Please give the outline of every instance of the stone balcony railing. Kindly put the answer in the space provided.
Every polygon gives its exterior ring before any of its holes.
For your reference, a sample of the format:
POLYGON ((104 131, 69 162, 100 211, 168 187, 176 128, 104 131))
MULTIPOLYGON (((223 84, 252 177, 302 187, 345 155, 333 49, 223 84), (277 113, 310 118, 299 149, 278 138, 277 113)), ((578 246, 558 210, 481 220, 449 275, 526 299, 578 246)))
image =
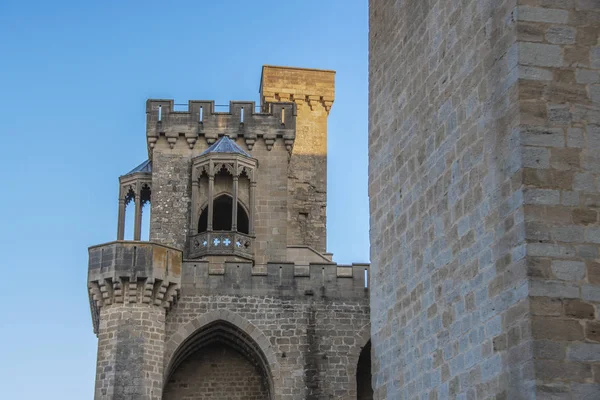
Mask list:
POLYGON ((208 232, 203 232, 189 237, 189 258, 197 258, 212 255, 233 255, 253 259, 253 251, 254 239, 252 236, 238 232, 226 231, 212 231, 208 232))

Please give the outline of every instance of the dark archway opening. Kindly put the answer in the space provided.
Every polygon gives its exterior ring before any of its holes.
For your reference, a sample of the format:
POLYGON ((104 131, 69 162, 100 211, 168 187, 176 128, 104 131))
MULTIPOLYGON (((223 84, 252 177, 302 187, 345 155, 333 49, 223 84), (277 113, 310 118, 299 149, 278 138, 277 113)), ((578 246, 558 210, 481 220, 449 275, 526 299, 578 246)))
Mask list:
POLYGON ((163 400, 171 400, 187 398, 194 399, 207 398, 221 400, 259 399, 264 400, 272 399, 272 382, 267 360, 257 344, 248 334, 229 322, 219 320, 202 327, 188 338, 176 351, 168 368, 167 379, 163 393, 163 400))
POLYGON ((356 376, 357 388, 357 400, 372 400, 373 398, 372 380, 371 371, 371 342, 369 341, 362 350, 359 357, 356 376))
MULTIPOLYGON (((222 195, 213 200, 213 231, 232 231, 232 207, 233 199, 228 195, 222 195)), ((237 231, 242 233, 249 234, 249 217, 243 206, 238 201, 237 208, 237 231)), ((207 231, 208 227, 208 207, 205 207, 201 212, 198 224, 198 231, 199 233, 207 231)))

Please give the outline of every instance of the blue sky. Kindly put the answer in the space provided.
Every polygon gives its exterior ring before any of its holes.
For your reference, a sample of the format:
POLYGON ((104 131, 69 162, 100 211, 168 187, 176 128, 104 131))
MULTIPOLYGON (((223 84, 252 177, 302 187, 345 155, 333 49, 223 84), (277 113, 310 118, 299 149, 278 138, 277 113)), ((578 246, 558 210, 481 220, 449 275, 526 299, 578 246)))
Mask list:
POLYGON ((2 173, 0 204, 0 242, 2 278, 0 321, 1 358, 0 379, 4 399, 92 399, 97 340, 92 331, 86 285, 88 246, 116 239, 118 177, 146 159, 145 132, 145 99, 150 98, 174 98, 179 104, 191 99, 214 99, 219 105, 234 100, 257 100, 261 65, 267 64, 336 69, 336 100, 329 118, 328 201, 328 249, 339 263, 363 262, 369 260, 367 177, 367 0, 244 1, 36 1, 0 0, 0 169, 2 173))

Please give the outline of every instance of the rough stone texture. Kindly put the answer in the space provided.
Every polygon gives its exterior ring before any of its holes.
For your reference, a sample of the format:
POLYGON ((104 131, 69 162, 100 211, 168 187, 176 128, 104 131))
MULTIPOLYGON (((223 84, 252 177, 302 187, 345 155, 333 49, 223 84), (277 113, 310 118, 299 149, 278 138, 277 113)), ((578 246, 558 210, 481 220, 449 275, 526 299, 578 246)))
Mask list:
POLYGON ((600 27, 597 2, 538 0, 391 1, 370 0, 370 58, 369 189, 371 218, 373 383, 376 398, 470 398, 594 398, 599 388, 593 369, 600 361, 594 350, 600 288, 589 273, 597 259, 600 240, 598 225, 600 157, 594 141, 600 110, 594 95, 600 57, 597 50, 600 27))
POLYGON ((268 399, 268 392, 262 376, 251 363, 240 354, 228 347, 217 345, 213 347, 203 349, 190 356, 179 368, 166 385, 163 397, 164 400, 203 400, 207 399, 216 400, 261 400, 268 399))
POLYGON ((165 363, 169 371, 169 364, 182 349, 183 338, 193 337, 216 319, 227 321, 248 332, 260 332, 260 337, 253 337, 252 341, 259 344, 257 352, 269 360, 266 374, 272 377, 273 399, 305 399, 338 398, 347 399, 356 398, 356 375, 359 356, 370 337, 368 295, 364 287, 364 267, 354 267, 354 277, 337 277, 335 265, 312 265, 308 276, 294 276, 294 265, 268 265, 267 275, 253 275, 249 264, 227 263, 222 275, 209 273, 208 265, 198 262, 188 262, 184 264, 181 299, 167 315, 165 363))
POLYGON ((164 351, 165 335, 165 309, 150 305, 116 304, 101 309, 100 315, 100 325, 98 335, 98 351, 95 399, 137 399, 160 400, 162 391, 163 379, 161 363, 164 351))
MULTIPOLYGON (((264 67, 261 86, 261 113, 256 113, 254 102, 231 102, 229 112, 216 112, 212 101, 189 101, 187 111, 176 111, 173 100, 147 100, 147 144, 152 163, 143 179, 150 179, 151 222, 149 242, 119 241, 91 247, 88 282, 94 325, 100 339, 96 399, 246 399, 295 400, 356 399, 359 380, 362 399, 368 399, 371 387, 369 376, 370 350, 363 351, 370 338, 368 265, 337 266, 326 251, 326 194, 327 116, 334 99, 334 72, 283 67, 264 67), (211 230, 209 219, 210 192, 213 199, 224 194, 236 200, 249 217, 248 232, 220 231, 236 218, 235 209, 218 212, 224 217, 211 230), (244 151, 201 153, 226 134, 244 151), (201 216, 206 214, 204 227, 198 233, 201 216), (356 374, 362 352, 361 374, 356 374)), ((128 192, 119 199, 120 211, 128 200, 128 192)))
MULTIPOLYGON (((550 45, 556 54, 551 62, 543 59, 532 60, 520 49, 519 64, 527 64, 544 69, 552 74, 552 79, 534 84, 528 79, 520 79, 520 110, 521 130, 534 128, 541 132, 552 132, 534 143, 526 143, 529 149, 543 149, 550 154, 549 167, 523 165, 524 193, 551 190, 559 195, 560 201, 533 199, 525 208, 526 239, 528 243, 527 266, 530 283, 532 334, 534 348, 539 343, 560 349, 560 353, 534 354, 534 367, 538 398, 546 396, 558 399, 595 398, 600 395, 599 378, 593 376, 593 365, 600 362, 600 356, 574 362, 566 355, 581 344, 597 342, 598 303, 600 299, 600 285, 590 278, 589 270, 598 256, 598 244, 594 240, 594 227, 598 225, 597 214, 599 205, 595 200, 600 192, 598 181, 600 161, 595 140, 600 106, 594 96, 594 85, 599 65, 593 66, 593 56, 600 34, 600 2, 562 2, 560 7, 528 1, 520 1, 537 7, 529 8, 540 17, 528 25, 546 34, 538 43, 523 43, 529 40, 518 30, 517 40, 523 45, 546 50, 550 45), (545 109, 549 112, 533 122, 529 111, 535 108, 545 109), (530 247, 546 244, 562 251, 537 252, 530 247), (556 19, 549 21, 551 15, 565 15, 558 25, 556 19), (550 308, 535 308, 541 302, 555 305, 550 308), (555 133, 564 140, 549 138, 555 133), (551 267, 540 272, 540 265, 551 267)), ((517 25, 525 24, 520 13, 517 25)))
POLYGON ((366 344, 360 334, 368 330, 369 318, 368 307, 361 302, 325 301, 312 301, 308 299, 289 300, 268 296, 188 296, 184 295, 174 311, 167 318, 167 351, 165 361, 170 360, 176 337, 188 326, 192 326, 204 316, 213 314, 221 310, 227 314, 220 319, 233 318, 237 316, 265 336, 264 349, 261 345, 261 352, 267 353, 272 352, 274 359, 269 363, 273 380, 274 398, 287 399, 318 399, 330 397, 348 399, 356 397, 356 371, 361 347, 366 344))
POLYGON ((191 172, 191 162, 190 158, 174 155, 161 151, 162 145, 153 154, 152 193, 150 231, 150 240, 167 245, 183 249, 187 246, 187 240, 191 192, 191 186, 189 180, 191 172))
POLYGON ((327 134, 327 116, 334 100, 334 71, 291 69, 278 67, 264 66, 261 81, 261 102, 292 101, 297 105, 297 134, 288 167, 288 202, 289 206, 288 219, 288 245, 304 244, 312 247, 321 253, 326 251, 327 134))

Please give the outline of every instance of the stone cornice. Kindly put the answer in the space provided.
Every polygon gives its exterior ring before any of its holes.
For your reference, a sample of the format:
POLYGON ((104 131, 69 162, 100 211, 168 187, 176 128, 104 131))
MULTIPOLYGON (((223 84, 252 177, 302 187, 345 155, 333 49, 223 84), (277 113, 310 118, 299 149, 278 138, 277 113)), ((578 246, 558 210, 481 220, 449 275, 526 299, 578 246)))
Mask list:
POLYGON ((174 302, 178 299, 180 289, 182 262, 182 254, 180 250, 148 242, 131 241, 117 241, 101 245, 89 247, 88 285, 94 332, 98 333, 100 309, 115 304, 145 304, 161 307, 169 310, 174 302))

